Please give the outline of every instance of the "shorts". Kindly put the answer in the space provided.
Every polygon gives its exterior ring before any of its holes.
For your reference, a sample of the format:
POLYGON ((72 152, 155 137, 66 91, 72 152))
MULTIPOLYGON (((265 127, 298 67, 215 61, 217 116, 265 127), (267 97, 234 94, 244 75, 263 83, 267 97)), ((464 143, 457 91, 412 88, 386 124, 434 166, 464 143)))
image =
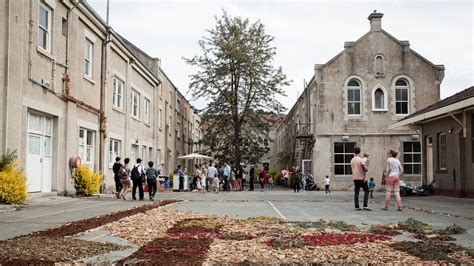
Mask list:
POLYGON ((131 187, 131 183, 130 180, 126 179, 122 179, 121 182, 124 188, 129 188, 131 187))

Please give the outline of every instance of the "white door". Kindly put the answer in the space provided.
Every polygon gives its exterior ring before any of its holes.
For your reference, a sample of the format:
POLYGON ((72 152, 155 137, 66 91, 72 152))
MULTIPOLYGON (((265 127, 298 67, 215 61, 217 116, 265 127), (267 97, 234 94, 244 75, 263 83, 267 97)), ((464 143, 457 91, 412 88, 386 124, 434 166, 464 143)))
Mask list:
POLYGON ((27 171, 27 176, 28 192, 50 192, 52 185, 52 118, 32 113, 28 113, 28 120, 27 161, 26 165, 27 171))
POLYGON ((433 150, 432 137, 427 137, 426 140, 426 146, 427 162, 426 166, 427 180, 427 184, 431 184, 431 183, 433 180, 433 150))

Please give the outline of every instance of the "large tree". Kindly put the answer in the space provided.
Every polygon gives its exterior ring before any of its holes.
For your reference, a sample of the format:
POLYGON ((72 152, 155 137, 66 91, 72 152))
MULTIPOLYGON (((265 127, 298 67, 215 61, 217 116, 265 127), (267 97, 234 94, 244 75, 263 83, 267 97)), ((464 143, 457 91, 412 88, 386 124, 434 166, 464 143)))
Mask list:
POLYGON ((206 148, 205 152, 212 154, 217 160, 229 162, 239 167, 242 162, 256 163, 269 149, 262 144, 262 138, 268 138, 269 129, 273 122, 272 116, 285 110, 281 103, 276 99, 276 95, 284 95, 283 87, 290 83, 280 67, 276 68, 272 65, 276 52, 276 48, 270 45, 274 38, 265 32, 265 26, 259 21, 254 22, 238 17, 231 17, 225 12, 220 18, 216 17, 216 27, 207 31, 208 35, 203 37, 198 43, 202 53, 190 59, 185 59, 187 63, 197 68, 197 73, 191 75, 190 91, 194 99, 203 99, 207 101, 207 105, 202 111, 203 138, 201 146, 206 148))

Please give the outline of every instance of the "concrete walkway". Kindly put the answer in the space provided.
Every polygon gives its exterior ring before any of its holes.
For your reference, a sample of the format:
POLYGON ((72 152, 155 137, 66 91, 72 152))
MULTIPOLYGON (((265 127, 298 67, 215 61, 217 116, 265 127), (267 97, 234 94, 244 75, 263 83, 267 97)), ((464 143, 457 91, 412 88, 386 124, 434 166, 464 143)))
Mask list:
MULTIPOLYGON (((384 195, 380 193, 374 194, 374 199, 370 200, 369 206, 374 211, 354 211, 353 198, 353 192, 337 191, 330 194, 318 191, 295 193, 283 190, 273 190, 275 191, 255 192, 208 193, 202 194, 194 192, 174 193, 159 193, 157 199, 180 199, 186 201, 170 206, 170 208, 230 216, 238 218, 245 218, 255 216, 274 216, 289 220, 310 221, 325 219, 343 220, 348 223, 364 227, 374 224, 399 222, 411 217, 433 225, 436 230, 455 223, 467 229, 467 233, 456 237, 459 243, 465 246, 474 248, 474 199, 465 199, 436 196, 414 196, 403 198, 405 209, 398 213, 393 205, 388 212, 381 210, 384 195)), ((17 210, 13 208, 0 208, 0 235, 0 239, 5 239, 39 230, 50 228, 66 223, 150 203, 149 201, 125 201, 116 199, 111 195, 103 195, 99 198, 79 198, 53 197, 32 199, 28 203, 17 210)))

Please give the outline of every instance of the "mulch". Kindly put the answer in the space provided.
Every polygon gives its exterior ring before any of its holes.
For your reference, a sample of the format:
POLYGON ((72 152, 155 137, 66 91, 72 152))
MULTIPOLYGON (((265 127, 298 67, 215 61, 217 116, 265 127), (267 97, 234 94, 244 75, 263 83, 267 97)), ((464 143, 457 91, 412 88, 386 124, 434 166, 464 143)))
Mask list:
POLYGON ((63 225, 59 227, 35 232, 25 235, 16 237, 14 238, 19 238, 27 236, 31 237, 34 236, 59 237, 71 236, 92 229, 96 228, 117 220, 140 213, 144 213, 152 209, 167 205, 181 201, 177 200, 161 200, 163 201, 158 201, 153 204, 149 204, 129 209, 91 218, 69 223, 63 225))
POLYGON ((206 254, 209 249, 213 239, 207 238, 203 239, 185 238, 158 238, 144 245, 137 251, 128 257, 117 262, 117 265, 128 265, 133 263, 135 265, 173 265, 177 264, 182 265, 200 265, 205 261, 206 254))

